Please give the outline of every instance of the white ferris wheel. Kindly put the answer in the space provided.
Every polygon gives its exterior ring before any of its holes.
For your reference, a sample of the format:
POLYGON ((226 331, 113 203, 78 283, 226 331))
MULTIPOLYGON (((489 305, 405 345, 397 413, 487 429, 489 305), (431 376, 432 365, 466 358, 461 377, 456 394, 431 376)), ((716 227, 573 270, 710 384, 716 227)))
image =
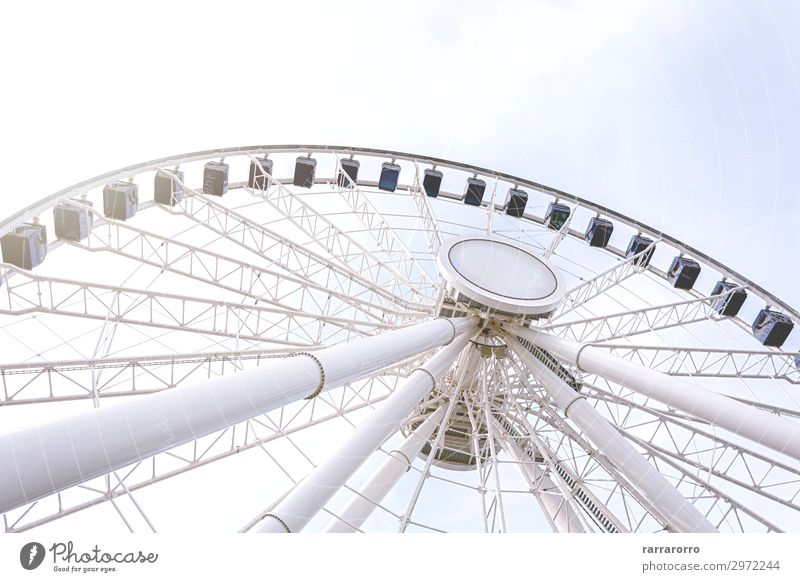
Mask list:
POLYGON ((800 356, 793 328, 800 314, 771 293, 711 257, 614 209, 511 175, 455 162, 399 152, 336 146, 285 145, 227 148, 144 162, 66 188, 0 223, 3 262, 0 266, 0 512, 5 532, 111 524, 137 531, 225 527, 254 532, 331 532, 410 531, 703 532, 800 531, 800 356))

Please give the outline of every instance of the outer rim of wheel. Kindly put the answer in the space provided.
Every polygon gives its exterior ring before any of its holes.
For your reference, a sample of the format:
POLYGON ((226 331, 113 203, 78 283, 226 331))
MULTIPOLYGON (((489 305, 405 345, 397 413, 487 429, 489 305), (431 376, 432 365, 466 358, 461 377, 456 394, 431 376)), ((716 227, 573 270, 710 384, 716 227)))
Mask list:
MULTIPOLYGON (((725 277, 747 287, 768 305, 777 306, 800 324, 800 312, 761 286, 707 254, 677 239, 666 233, 619 212, 586 199, 527 179, 477 166, 434 157, 383 149, 333 145, 303 144, 284 144, 280 145, 256 145, 204 150, 159 158, 113 170, 74 184, 41 199, 0 222, 0 237, 8 233, 17 225, 53 206, 61 200, 103 185, 109 182, 166 166, 236 155, 254 155, 276 153, 322 153, 348 155, 361 155, 428 164, 499 179, 535 190, 558 199, 564 199, 611 218, 652 237, 660 238, 684 253, 718 270, 725 277)), ((543 223, 542 218, 527 213, 520 219, 543 223)), ((608 247, 605 249, 613 254, 622 255, 622 251, 608 247)), ((372 181, 358 180, 363 184, 372 186, 372 181)), ((578 236, 573 230, 570 235, 578 236)))

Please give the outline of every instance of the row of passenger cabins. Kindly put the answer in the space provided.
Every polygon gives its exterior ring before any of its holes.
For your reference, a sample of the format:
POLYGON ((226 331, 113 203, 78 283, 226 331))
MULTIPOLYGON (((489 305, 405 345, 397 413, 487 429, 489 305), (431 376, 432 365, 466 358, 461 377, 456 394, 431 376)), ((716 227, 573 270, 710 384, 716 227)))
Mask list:
MULTIPOLYGON (((47 237, 44 224, 24 224, 0 239, 4 261, 23 269, 32 269, 44 260, 47 250, 47 237)), ((71 203, 59 203, 54 209, 55 230, 57 238, 79 241, 88 237, 92 227, 92 213, 80 207, 81 203, 90 207, 92 202, 72 199, 71 203)), ((138 185, 119 181, 105 186, 103 190, 104 215, 108 218, 124 221, 134 216, 138 209, 138 185)), ((766 308, 760 311, 751 327, 756 338, 766 346, 781 347, 794 325, 789 317, 777 311, 766 308)), ((715 285, 711 295, 723 295, 714 302, 715 311, 724 316, 736 316, 747 297, 746 291, 723 279, 715 285)), ((701 270, 700 263, 687 257, 677 255, 665 275, 676 289, 692 290, 701 270)), ((154 179, 154 198, 156 203, 172 206, 182 200, 183 171, 169 170, 177 180, 159 172, 154 179)), ((228 191, 229 165, 221 161, 209 161, 204 167, 203 194, 222 196, 228 191)), ((591 219, 583 238, 592 246, 606 248, 615 227, 611 221, 598 216, 591 219)), ((268 188, 274 162, 267 158, 257 158, 251 161, 248 179, 248 187, 262 190, 268 188)), ((647 267, 654 252, 653 240, 638 233, 631 238, 625 253, 628 258, 642 254, 633 260, 638 266, 647 267)), ((316 160, 310 157, 297 157, 292 185, 309 189, 315 182, 316 160)), ((522 217, 529 197, 527 192, 515 187, 509 189, 502 210, 511 216, 522 217)), ((568 220, 571 212, 569 207, 556 201, 549 204, 543 221, 550 229, 560 230, 568 220)), ((342 159, 336 183, 343 188, 353 188, 357 182, 360 163, 354 159, 342 159)), ((393 162, 384 162, 378 181, 378 189, 391 192, 397 189, 401 167, 393 162)), ((466 205, 480 206, 487 185, 484 179, 468 178, 463 200, 466 205)), ((427 197, 439 196, 443 173, 434 169, 425 169, 422 186, 427 197)))

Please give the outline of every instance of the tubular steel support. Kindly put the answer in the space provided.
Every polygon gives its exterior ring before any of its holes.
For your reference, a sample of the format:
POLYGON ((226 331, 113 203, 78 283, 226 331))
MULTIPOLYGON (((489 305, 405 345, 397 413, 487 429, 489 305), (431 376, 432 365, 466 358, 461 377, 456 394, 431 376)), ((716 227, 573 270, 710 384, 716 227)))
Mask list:
POLYGON ((377 469, 358 493, 353 496, 347 504, 328 525, 324 531, 328 533, 352 533, 356 532, 410 467, 441 421, 446 411, 447 405, 442 405, 408 436, 398 449, 392 450, 381 466, 377 469))
POLYGON ((421 368, 415 370, 397 390, 368 417, 342 446, 338 451, 317 467, 251 531, 262 533, 293 533, 301 531, 376 449, 390 436, 397 431, 413 410, 443 376, 477 330, 477 326, 470 326, 421 368))
POLYGON ((469 317, 451 320, 439 319, 350 343, 316 351, 313 357, 291 357, 268 363, 261 367, 229 375, 192 386, 188 385, 131 400, 117 406, 101 408, 0 436, 0 513, 109 472, 234 424, 311 395, 320 388, 331 388, 363 377, 388 365, 453 341, 454 336, 475 325, 469 317), (320 365, 324 371, 324 381, 321 385, 320 365))
MULTIPOLYGON (((519 444, 506 437, 499 440, 500 446, 515 463, 532 490, 536 492, 542 507, 546 511, 560 533, 581 533, 585 531, 581 522, 575 511, 569 504, 557 486, 550 477, 519 444)), ((496 419, 492 419, 496 431, 500 434, 504 433, 503 427, 496 419)))
POLYGON ((582 344, 550 334, 528 329, 519 329, 516 334, 551 352, 556 356, 575 365, 582 370, 608 379, 675 408, 791 457, 800 461, 800 424, 700 387, 696 385, 637 364, 611 354, 606 350, 597 349, 589 344, 582 344))
POLYGON ((507 341, 514 349, 518 356, 565 413, 615 465, 623 473, 643 492, 652 505, 674 530, 681 533, 698 532, 717 532, 716 528, 647 461, 603 416, 578 393, 523 347, 513 335, 505 334, 507 341))

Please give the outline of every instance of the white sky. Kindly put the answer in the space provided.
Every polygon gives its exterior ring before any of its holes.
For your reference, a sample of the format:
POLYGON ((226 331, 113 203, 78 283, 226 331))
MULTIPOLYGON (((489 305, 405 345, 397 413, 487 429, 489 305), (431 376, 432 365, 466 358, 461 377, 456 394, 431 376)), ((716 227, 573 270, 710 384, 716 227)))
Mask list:
POLYGON ((453 2, 384 4, 375 2, 228 2, 135 2, 127 9, 103 3, 16 3, 5 7, 0 29, 3 89, 0 93, 0 153, 5 165, 0 211, 3 216, 72 183, 121 166, 176 153, 246 144, 319 143, 380 147, 454 159, 516 174, 599 202, 667 232, 719 259, 800 308, 795 269, 800 259, 800 238, 797 234, 800 133, 800 36, 800 4, 792 2, 453 2))
POLYGON ((662 229, 717 257, 798 307, 800 294, 789 271, 800 256, 800 239, 797 235, 800 127, 800 84, 798 76, 800 5, 791 1, 765 2, 405 2, 393 4, 358 2, 143 2, 111 10, 107 3, 14 3, 5 7, 0 32, 2 55, 2 156, 5 168, 0 210, 3 214, 79 180, 132 163, 171 154, 230 145, 282 143, 332 143, 382 147, 456 159, 521 175, 601 202, 662 229))

